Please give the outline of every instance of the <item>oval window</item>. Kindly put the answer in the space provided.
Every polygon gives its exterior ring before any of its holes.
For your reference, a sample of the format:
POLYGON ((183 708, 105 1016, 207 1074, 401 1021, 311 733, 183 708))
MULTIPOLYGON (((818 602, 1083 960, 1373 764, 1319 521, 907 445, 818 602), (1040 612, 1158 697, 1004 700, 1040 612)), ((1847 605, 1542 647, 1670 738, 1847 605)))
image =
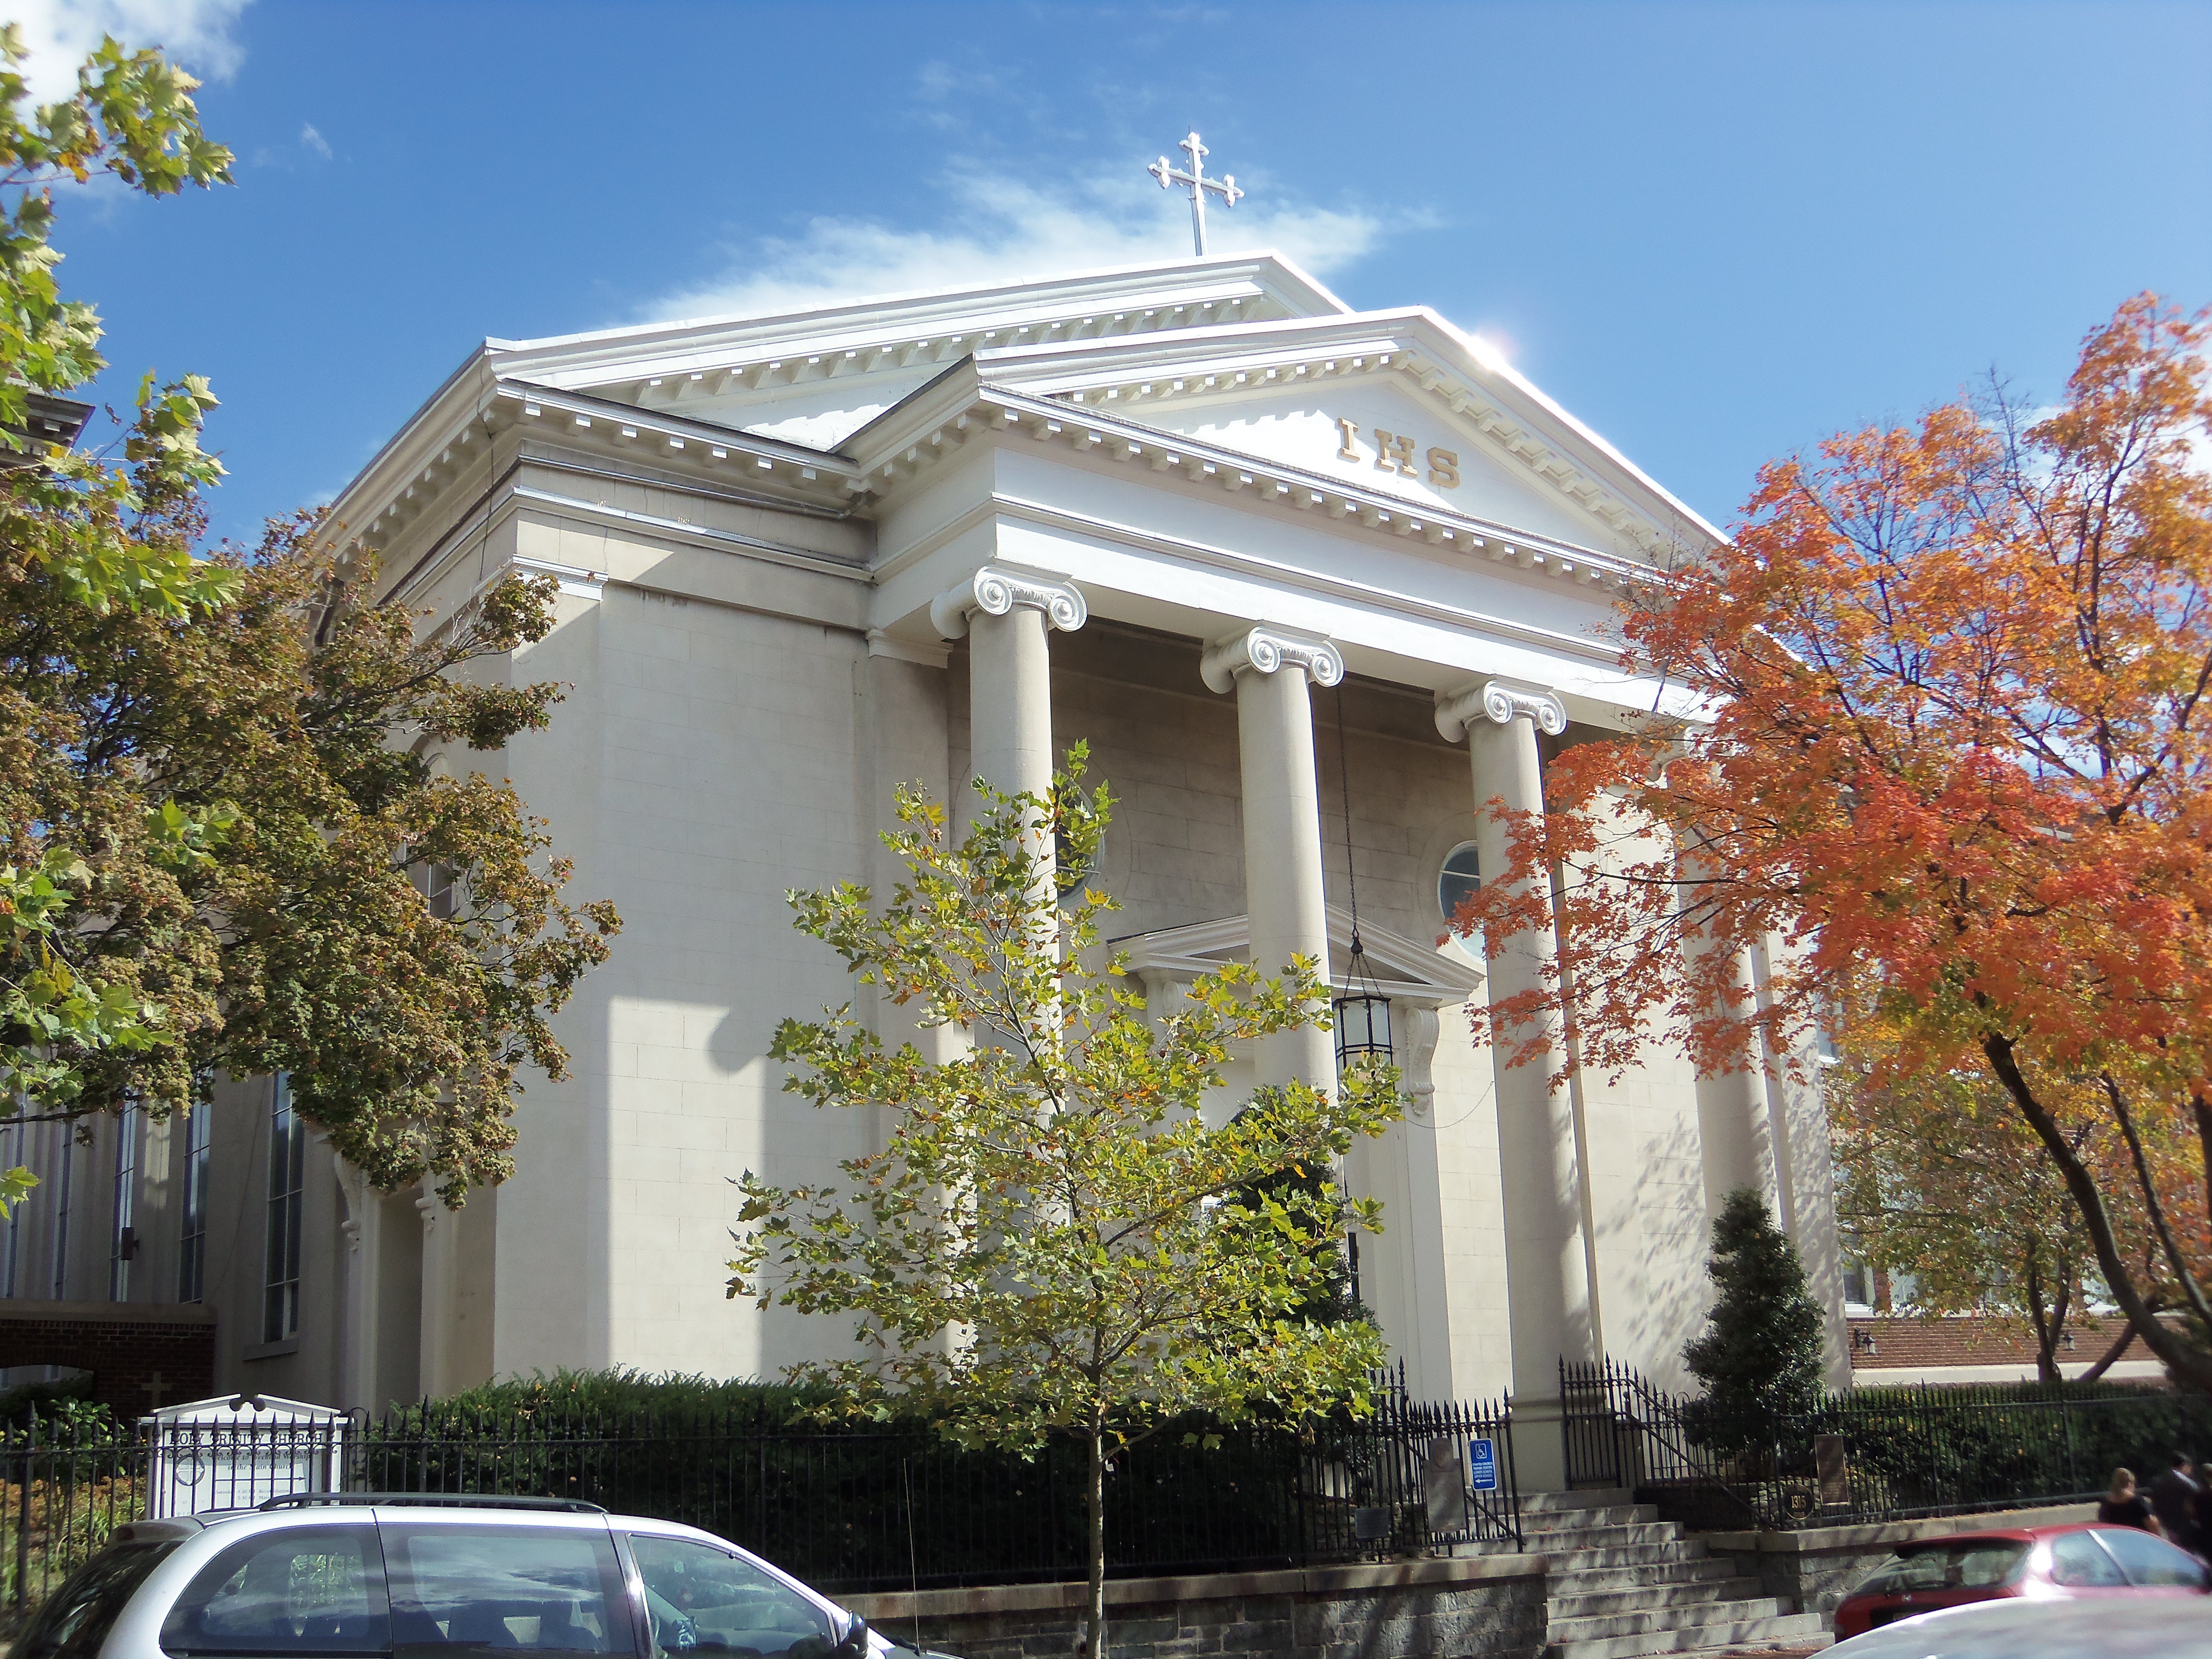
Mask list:
MULTIPOLYGON (((1443 917, 1449 926, 1462 902, 1474 893, 1480 884, 1478 852, 1474 842, 1463 842, 1451 851, 1444 860, 1438 877, 1437 900, 1443 917)), ((1468 942, 1455 936, 1456 941, 1465 946, 1468 942)))

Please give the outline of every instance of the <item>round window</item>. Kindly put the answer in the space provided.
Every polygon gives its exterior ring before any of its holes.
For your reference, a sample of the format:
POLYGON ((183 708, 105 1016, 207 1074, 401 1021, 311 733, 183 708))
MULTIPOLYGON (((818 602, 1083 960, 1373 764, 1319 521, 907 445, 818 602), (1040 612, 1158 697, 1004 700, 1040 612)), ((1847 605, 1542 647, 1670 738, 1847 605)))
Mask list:
POLYGON ((1463 902, 1474 894, 1480 884, 1478 853, 1474 842, 1464 842, 1455 848, 1444 860, 1438 877, 1437 896, 1440 911, 1449 926, 1463 902))

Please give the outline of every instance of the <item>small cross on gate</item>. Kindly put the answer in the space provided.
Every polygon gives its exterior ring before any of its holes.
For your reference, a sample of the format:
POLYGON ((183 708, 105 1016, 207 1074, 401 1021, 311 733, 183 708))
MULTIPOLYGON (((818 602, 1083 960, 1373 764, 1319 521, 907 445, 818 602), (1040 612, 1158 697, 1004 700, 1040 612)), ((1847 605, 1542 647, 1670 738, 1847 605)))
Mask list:
POLYGON ((157 1367, 139 1387, 149 1395, 149 1409, 158 1410, 163 1403, 162 1395, 169 1382, 157 1367))
POLYGON ((1194 252, 1202 258, 1206 252, 1205 195, 1208 190, 1222 196, 1224 207, 1232 207, 1245 193, 1236 186, 1233 173, 1217 180, 1205 177, 1203 161, 1208 152, 1194 130, 1178 145, 1191 156, 1188 171, 1174 167, 1164 155, 1147 171, 1159 181, 1164 190, 1176 185, 1187 185, 1190 191, 1194 252))

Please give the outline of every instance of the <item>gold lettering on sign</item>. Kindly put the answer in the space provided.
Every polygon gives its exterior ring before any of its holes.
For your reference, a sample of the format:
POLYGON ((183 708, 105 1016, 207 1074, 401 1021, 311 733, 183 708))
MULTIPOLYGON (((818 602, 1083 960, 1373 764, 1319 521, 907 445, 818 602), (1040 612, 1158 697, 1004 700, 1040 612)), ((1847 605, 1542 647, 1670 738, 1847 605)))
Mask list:
MULTIPOLYGON (((1417 441, 1414 437, 1376 428, 1372 434, 1376 448, 1372 462, 1373 469, 1407 477, 1421 477, 1423 470, 1416 464, 1417 441)), ((1425 453, 1427 483, 1442 489, 1457 489, 1462 482, 1459 453, 1440 447, 1429 447, 1425 453)), ((1356 463, 1368 459, 1353 441, 1361 428, 1347 417, 1335 417, 1334 422, 1340 434, 1338 459, 1356 463)))

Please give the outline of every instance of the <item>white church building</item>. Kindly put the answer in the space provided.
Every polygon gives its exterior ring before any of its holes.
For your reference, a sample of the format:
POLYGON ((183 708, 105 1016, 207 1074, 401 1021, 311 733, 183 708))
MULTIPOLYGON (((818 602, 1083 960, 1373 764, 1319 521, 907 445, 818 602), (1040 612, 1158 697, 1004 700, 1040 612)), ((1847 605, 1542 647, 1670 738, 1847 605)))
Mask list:
MULTIPOLYGON (((1557 1405, 1559 1361, 1610 1356, 1671 1387, 1706 1309, 1709 1222, 1723 1192, 1748 1182, 1769 1194, 1830 1311, 1832 1371, 1847 1376, 1827 1133, 1820 1101, 1775 1066, 1705 1082, 1661 1046, 1623 1080, 1503 1069, 1471 1039, 1468 1007, 1528 981, 1525 958, 1491 962, 1444 933, 1449 908, 1500 849, 1478 801, 1540 808, 1547 757, 1651 704, 1655 685, 1621 666, 1613 609, 1624 590, 1717 533, 1480 342, 1424 307, 1358 313, 1282 257, 1232 255, 864 301, 795 313, 483 343, 430 397, 334 504, 335 534, 378 559, 381 597, 440 622, 512 570, 558 580, 558 626, 504 671, 569 687, 549 729, 512 744, 505 773, 575 864, 572 894, 615 901, 625 930, 557 1022, 574 1076, 527 1086, 514 1178, 451 1212, 422 1194, 377 1194, 292 1120, 270 1080, 224 1085, 207 1132, 139 1124, 78 1152, 78 1284, 42 1255, 33 1200, 21 1294, 82 1302, 111 1292, 114 1231, 133 1229, 125 1299, 212 1306, 219 1386, 369 1407, 538 1368, 611 1366, 763 1376, 838 1345, 842 1329, 725 1298, 735 1176, 809 1181, 875 1144, 880 1126, 790 1097, 765 1052, 775 1024, 854 994, 834 953, 793 930, 786 890, 890 876, 877 836, 902 782, 966 807, 969 776, 1034 788, 1078 739, 1120 802, 1093 881, 1121 901, 1115 932, 1156 1006, 1213 962, 1248 957, 1271 972, 1304 951, 1343 975, 1353 897, 1412 1102, 1403 1122, 1354 1152, 1347 1179, 1383 1202, 1387 1231, 1362 1249, 1359 1288, 1420 1397, 1511 1394, 1533 1421, 1557 1405)), ((1237 1057, 1224 1104, 1265 1080, 1334 1078, 1330 1036, 1311 1030, 1237 1057)))

